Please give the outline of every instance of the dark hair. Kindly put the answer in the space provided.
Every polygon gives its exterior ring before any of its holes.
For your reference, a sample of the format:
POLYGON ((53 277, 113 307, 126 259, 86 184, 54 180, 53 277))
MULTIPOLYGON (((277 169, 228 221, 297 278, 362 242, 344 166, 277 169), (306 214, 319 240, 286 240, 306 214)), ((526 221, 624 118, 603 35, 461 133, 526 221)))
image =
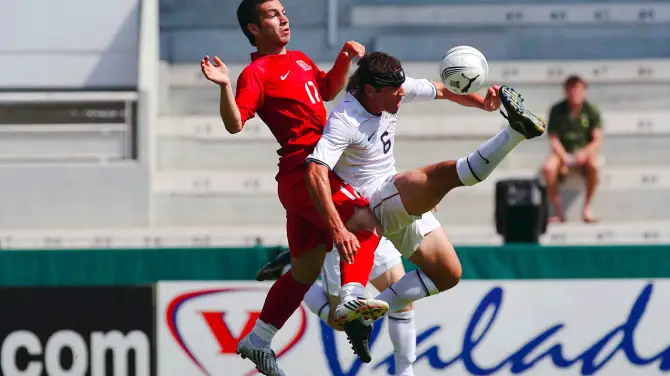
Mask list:
POLYGON ((347 84, 346 89, 347 92, 352 92, 358 90, 360 86, 360 76, 359 69, 356 69, 356 70, 350 77, 347 84))
POLYGON ((250 24, 260 25, 260 13, 258 7, 262 4, 271 0, 243 0, 238 7, 237 12, 237 18, 240 26, 244 34, 247 38, 252 46, 256 47, 255 38, 249 31, 247 26, 250 24))
POLYGON ((586 88, 587 84, 580 76, 576 75, 570 75, 564 82, 564 87, 572 86, 578 84, 583 84, 586 88))
POLYGON ((402 72, 402 80, 404 81, 404 74, 400 60, 390 55, 383 52, 373 52, 367 54, 358 61, 358 68, 350 78, 346 88, 349 92, 357 90, 361 88, 362 84, 370 84, 375 87, 379 91, 384 85, 374 84, 365 78, 374 77, 387 77, 402 72))

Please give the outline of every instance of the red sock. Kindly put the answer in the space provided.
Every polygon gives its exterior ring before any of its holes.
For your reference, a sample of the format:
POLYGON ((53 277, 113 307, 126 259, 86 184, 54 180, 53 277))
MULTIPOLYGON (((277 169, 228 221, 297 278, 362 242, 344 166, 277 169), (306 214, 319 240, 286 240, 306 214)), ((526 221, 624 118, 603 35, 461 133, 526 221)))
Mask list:
POLYGON ((290 317, 299 307, 305 295, 313 284, 303 284, 295 280, 291 273, 289 272, 283 275, 273 284, 266 297, 264 305, 259 317, 264 323, 272 325, 279 330, 290 317))
POLYGON ((341 285, 343 286, 348 283, 356 282, 366 286, 369 278, 370 273, 374 263, 374 253, 381 239, 373 232, 365 230, 362 230, 355 233, 360 245, 360 247, 355 255, 353 264, 347 264, 341 259, 340 263, 341 277, 341 285))

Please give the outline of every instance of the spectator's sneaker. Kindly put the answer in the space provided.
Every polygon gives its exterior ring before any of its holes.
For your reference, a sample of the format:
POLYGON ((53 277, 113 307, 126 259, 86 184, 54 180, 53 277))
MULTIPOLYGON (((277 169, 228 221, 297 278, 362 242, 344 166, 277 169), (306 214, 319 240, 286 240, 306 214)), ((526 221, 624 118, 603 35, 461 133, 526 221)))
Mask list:
POLYGON ((500 109, 500 113, 508 120, 510 127, 523 135, 528 139, 531 139, 543 135, 546 129, 546 122, 526 109, 523 103, 524 101, 523 97, 512 88, 505 86, 500 86, 498 93, 502 104, 507 114, 500 109))
POLYGON ((269 348, 255 346, 251 341, 250 337, 251 333, 244 338, 239 342, 236 352, 244 359, 248 359, 253 362, 260 373, 267 376, 286 376, 284 372, 278 367, 275 353, 269 348))
POLYGON ((290 264, 291 260, 290 251, 287 250, 281 253, 273 260, 265 264, 258 272, 256 278, 257 281, 274 280, 278 279, 282 274, 285 267, 290 264))
POLYGON ((347 323, 362 318, 370 320, 377 320, 387 313, 389 306, 387 302, 371 298, 359 297, 344 303, 340 303, 337 307, 334 314, 334 321, 341 323, 347 323))
POLYGON ((367 325, 360 319, 356 319, 344 325, 344 330, 355 354, 365 363, 370 363, 372 359, 369 349, 369 341, 372 329, 371 325, 367 325))

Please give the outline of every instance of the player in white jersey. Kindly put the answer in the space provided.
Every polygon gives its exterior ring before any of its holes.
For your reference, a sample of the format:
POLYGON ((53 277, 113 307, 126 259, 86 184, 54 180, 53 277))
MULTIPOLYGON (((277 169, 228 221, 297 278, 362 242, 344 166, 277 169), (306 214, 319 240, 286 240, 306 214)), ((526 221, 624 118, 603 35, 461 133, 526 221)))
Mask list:
MULTIPOLYGON (((475 94, 464 96, 452 94, 442 83, 421 79, 406 78, 399 60, 385 53, 375 52, 361 58, 358 69, 352 78, 351 90, 330 115, 322 136, 314 151, 306 160, 309 164, 306 176, 308 188, 315 205, 328 224, 341 221, 329 196, 328 171, 332 170, 370 201, 370 205, 384 228, 384 234, 406 258, 418 266, 419 270, 409 273, 376 298, 388 302, 390 314, 414 301, 452 288, 460 281, 462 269, 454 249, 440 224, 430 211, 453 188, 473 185, 485 179, 521 141, 543 135, 546 124, 524 108, 522 96, 506 86, 489 88, 485 98, 475 94), (436 99, 446 99, 465 106, 494 112, 503 104, 510 125, 467 156, 455 161, 444 161, 411 171, 397 173, 393 152, 397 112, 402 104, 436 99)), ((356 320, 345 325, 345 331, 351 340, 357 341, 369 333, 364 322, 356 320)), ((363 295, 363 290, 353 286, 340 292, 342 299, 363 295)), ((340 305, 335 312, 336 319, 346 318, 351 308, 340 305)), ((354 345, 354 351, 366 348, 354 345)), ((351 247, 343 244, 344 251, 351 247)))

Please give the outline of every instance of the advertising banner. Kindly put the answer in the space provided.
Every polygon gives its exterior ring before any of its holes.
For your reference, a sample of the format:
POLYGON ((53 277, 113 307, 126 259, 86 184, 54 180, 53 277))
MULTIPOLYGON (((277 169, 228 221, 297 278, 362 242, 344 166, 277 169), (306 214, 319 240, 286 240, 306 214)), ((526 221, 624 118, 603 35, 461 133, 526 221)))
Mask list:
POLYGON ((56 288, 30 287, 0 288, 0 299, 2 306, 0 326, 1 349, 0 375, 13 376, 154 376, 152 354, 154 333, 153 318, 153 292, 151 286, 141 287, 68 287, 56 288))
MULTIPOLYGON (((416 375, 543 375, 604 375, 613 376, 656 375, 670 373, 670 280, 619 280, 465 281, 452 290, 417 302, 415 308, 417 347, 416 375)), ((240 339, 250 331, 263 305, 265 296, 271 284, 254 282, 238 283, 167 283, 157 286, 157 310, 158 374, 162 376, 200 375, 219 376, 247 376, 256 374, 251 362, 240 358, 234 351, 240 339)), ((375 323, 371 340, 372 363, 363 364, 353 354, 344 334, 329 328, 302 305, 276 337, 273 344, 280 366, 288 376, 377 376, 393 374, 393 351, 386 318, 375 323)))

